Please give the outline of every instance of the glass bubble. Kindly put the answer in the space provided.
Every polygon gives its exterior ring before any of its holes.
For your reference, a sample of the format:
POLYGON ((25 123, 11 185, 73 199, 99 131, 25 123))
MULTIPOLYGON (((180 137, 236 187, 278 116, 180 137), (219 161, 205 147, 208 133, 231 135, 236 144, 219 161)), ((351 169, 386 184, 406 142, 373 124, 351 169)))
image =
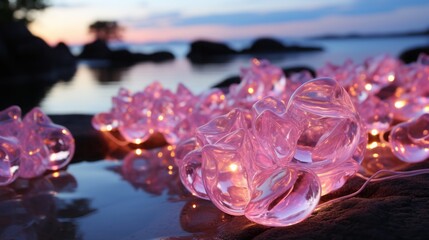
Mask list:
POLYGON ((393 128, 389 137, 389 141, 393 152, 398 158, 405 162, 412 163, 419 162, 423 161, 429 157, 429 114, 424 114, 419 117, 410 120, 410 121, 398 124, 393 128))

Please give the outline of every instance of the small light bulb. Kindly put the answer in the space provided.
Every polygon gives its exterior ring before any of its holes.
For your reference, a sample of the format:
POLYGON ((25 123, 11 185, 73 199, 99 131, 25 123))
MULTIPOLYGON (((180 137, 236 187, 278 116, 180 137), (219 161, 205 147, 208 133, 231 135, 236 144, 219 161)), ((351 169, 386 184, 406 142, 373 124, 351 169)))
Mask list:
POLYGON ((233 172, 237 171, 238 167, 237 164, 233 163, 229 165, 230 170, 233 172))

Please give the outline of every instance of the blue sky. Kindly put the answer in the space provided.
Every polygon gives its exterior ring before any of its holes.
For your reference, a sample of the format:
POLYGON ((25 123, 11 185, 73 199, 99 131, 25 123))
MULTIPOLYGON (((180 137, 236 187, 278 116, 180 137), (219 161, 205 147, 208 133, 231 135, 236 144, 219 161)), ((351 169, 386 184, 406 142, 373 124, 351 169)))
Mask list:
POLYGON ((219 0, 215 1, 167 0, 124 0, 120 1, 114 0, 51 0, 51 7, 40 13, 31 28, 35 33, 53 42, 61 40, 71 42, 88 41, 87 27, 92 21, 107 19, 116 20, 127 28, 124 34, 125 41, 156 41, 189 40, 197 38, 222 39, 239 38, 250 38, 262 35, 301 37, 328 34, 391 32, 425 29, 429 28, 429 2, 421 0, 314 0, 264 0, 219 0))

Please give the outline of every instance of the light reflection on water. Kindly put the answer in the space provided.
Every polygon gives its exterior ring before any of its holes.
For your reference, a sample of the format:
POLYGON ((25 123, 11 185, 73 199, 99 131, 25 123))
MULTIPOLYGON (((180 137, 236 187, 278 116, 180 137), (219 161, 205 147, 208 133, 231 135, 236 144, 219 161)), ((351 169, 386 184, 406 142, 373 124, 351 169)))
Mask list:
POLYGON ((216 238, 219 234, 228 233, 223 228, 231 229, 230 225, 233 221, 235 227, 233 231, 237 231, 237 227, 248 225, 249 221, 242 218, 234 218, 218 210, 211 202, 193 197, 182 185, 172 159, 167 153, 174 151, 165 147, 151 150, 131 150, 119 159, 75 163, 71 164, 66 171, 50 173, 38 178, 29 180, 21 179, 6 187, 0 187, 0 239, 157 239, 170 237, 175 239, 195 237, 216 238), (160 152, 166 153, 160 158, 160 152))
MULTIPOLYGON (((141 63, 131 67, 116 69, 94 69, 85 64, 80 64, 76 73, 72 80, 68 82, 59 82, 50 90, 40 104, 43 110, 50 114, 61 113, 95 113, 108 110, 111 105, 111 97, 116 94, 120 87, 125 87, 134 91, 140 90, 149 84, 156 80, 162 83, 164 87, 175 90, 179 82, 183 83, 195 93, 200 93, 228 77, 239 74, 240 68, 249 66, 250 56, 243 56, 237 57, 226 63, 195 65, 191 64, 184 56, 186 44, 175 44, 170 45, 171 51, 178 55, 176 60, 164 63, 141 63)), ((357 62, 362 62, 365 58, 386 53, 397 57, 404 49, 429 43, 429 39, 425 37, 405 37, 403 38, 357 39, 335 40, 307 40, 304 44, 324 46, 325 51, 314 53, 305 53, 285 55, 272 55, 266 57, 273 63, 281 67, 303 65, 318 68, 328 61, 335 63, 341 63, 347 59, 351 59, 357 62)), ((149 46, 133 46, 132 50, 136 51, 141 50, 152 51, 157 49, 155 45, 149 46)), ((158 46, 164 50, 168 49, 168 44, 158 46)))

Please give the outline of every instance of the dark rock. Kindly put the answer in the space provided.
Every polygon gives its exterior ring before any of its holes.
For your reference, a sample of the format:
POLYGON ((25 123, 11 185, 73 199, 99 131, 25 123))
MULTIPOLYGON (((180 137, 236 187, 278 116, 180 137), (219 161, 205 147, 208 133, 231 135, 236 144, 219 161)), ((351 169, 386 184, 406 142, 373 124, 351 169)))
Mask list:
POLYGON ((277 40, 270 38, 262 38, 255 40, 252 45, 248 48, 244 49, 240 52, 247 54, 254 54, 279 53, 302 52, 316 51, 320 51, 324 50, 320 47, 312 47, 293 45, 289 46, 285 46, 284 44, 277 40))
POLYGON ((35 106, 39 105, 40 102, 44 99, 46 95, 52 87, 54 83, 50 83, 43 82, 43 79, 33 79, 26 77, 24 83, 24 79, 19 83, 0 83, 0 87, 3 91, 2 92, 0 104, 0 110, 6 109, 12 105, 19 105, 23 112, 27 112, 35 106))
POLYGON ((219 88, 223 90, 224 90, 224 92, 228 89, 230 85, 235 84, 239 84, 241 82, 241 78, 238 76, 231 76, 212 86, 212 88, 219 88))
POLYGON ((202 40, 199 40, 191 43, 190 51, 188 52, 187 57, 192 63, 216 63, 220 62, 223 63, 232 60, 233 58, 242 54, 249 54, 257 56, 263 54, 282 54, 286 53, 309 52, 320 51, 324 50, 320 47, 302 46, 294 45, 286 46, 279 41, 274 39, 268 38, 260 38, 255 41, 250 47, 239 51, 232 49, 227 45, 223 43, 214 42, 202 40))
POLYGON ((104 41, 100 40, 95 40, 95 41, 84 45, 82 51, 78 57, 81 59, 94 60, 106 59, 110 59, 111 57, 112 52, 107 45, 108 44, 104 41))
POLYGON ((139 62, 162 62, 174 59, 175 57, 172 53, 165 51, 161 51, 149 54, 139 53, 133 53, 126 49, 110 50, 106 42, 101 40, 96 40, 95 42, 89 43, 85 45, 82 52, 79 56, 79 58, 87 60, 103 60, 107 61, 107 65, 115 67, 119 67, 128 66, 135 64, 139 62))
POLYGON ((155 53, 148 54, 148 59, 149 59, 154 62, 162 62, 172 60, 176 57, 170 52, 166 51, 159 51, 157 52, 153 52, 155 53))
POLYGON ((117 67, 122 66, 130 66, 138 62, 136 59, 136 55, 125 49, 121 49, 119 50, 115 50, 111 51, 111 53, 109 57, 111 64, 117 67))
POLYGON ((429 46, 420 46, 422 47, 417 47, 409 49, 406 50, 401 53, 399 57, 404 63, 409 63, 417 61, 418 58, 421 53, 429 54, 429 46))
POLYGON ((230 47, 223 43, 214 42, 210 41, 202 40, 198 40, 191 43, 190 50, 188 54, 187 53, 187 58, 192 62, 197 63, 201 63, 212 62, 223 61, 226 57, 239 53, 235 50, 230 48, 230 47))
POLYGON ((309 72, 312 77, 315 78, 316 76, 316 72, 313 68, 306 66, 296 66, 292 67, 289 67, 283 68, 283 71, 286 77, 290 77, 293 73, 297 73, 305 71, 309 72))
POLYGON ((150 61, 155 62, 163 62, 172 60, 176 57, 173 54, 167 51, 160 51, 156 52, 148 54, 138 53, 134 53, 134 55, 133 57, 135 61, 140 62, 150 61))
POLYGON ((15 83, 19 82, 24 83, 31 81, 50 82, 57 82, 61 77, 61 69, 68 68, 72 73, 76 65, 76 60, 70 53, 66 45, 62 44, 55 48, 50 47, 45 41, 31 34, 25 25, 20 22, 12 22, 0 24, 0 76, 1 82, 6 83, 15 83))
POLYGON ((76 59, 74 55, 71 52, 69 48, 65 43, 61 42, 59 42, 54 48, 54 50, 57 56, 57 63, 63 66, 75 66, 76 64, 76 59))
POLYGON ((130 148, 140 148, 149 149, 166 145, 165 139, 160 135, 155 135, 153 136, 145 142, 139 145, 131 144, 125 145, 118 145, 117 141, 125 142, 118 132, 113 131, 110 133, 104 133, 96 130, 91 126, 92 115, 80 114, 69 114, 65 115, 51 115, 49 116, 54 123, 67 127, 75 138, 75 154, 71 162, 92 161, 96 161, 107 158, 105 156, 117 156, 120 158, 125 156, 129 152, 130 148), (114 137, 118 140, 113 140, 114 137))
MULTIPOLYGON (((232 76, 227 78, 213 86, 211 87, 214 88, 219 88, 225 92, 229 92, 228 91, 229 86, 233 84, 237 84, 241 82, 241 78, 238 76, 232 76)), ((291 74, 300 72, 305 71, 309 72, 312 77, 313 77, 317 76, 315 70, 309 67, 305 66, 296 66, 294 67, 287 67, 282 69, 286 77, 289 77, 291 74)))

